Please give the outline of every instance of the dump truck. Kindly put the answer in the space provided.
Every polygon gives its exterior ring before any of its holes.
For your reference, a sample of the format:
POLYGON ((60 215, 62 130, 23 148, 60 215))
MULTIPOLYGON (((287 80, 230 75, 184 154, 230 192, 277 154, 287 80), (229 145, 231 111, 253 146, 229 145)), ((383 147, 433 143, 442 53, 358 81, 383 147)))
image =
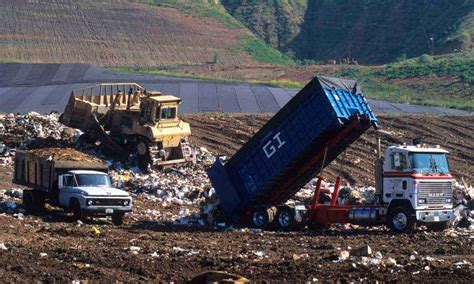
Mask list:
POLYGON ((30 213, 42 212, 46 203, 52 206, 61 207, 67 212, 72 214, 73 221, 93 218, 95 216, 111 216, 114 225, 121 225, 124 220, 124 214, 132 210, 132 199, 127 192, 112 187, 111 180, 107 173, 109 168, 103 161, 73 149, 65 148, 47 148, 43 149, 17 151, 14 160, 14 173, 13 182, 30 188, 23 191, 23 204, 26 211, 30 213))
POLYGON ((73 90, 64 111, 58 120, 65 125, 82 130, 84 134, 78 139, 82 143, 92 143, 99 141, 115 157, 122 160, 129 160, 130 156, 136 157, 137 164, 143 170, 147 170, 149 166, 163 167, 186 162, 191 160, 191 152, 187 139, 191 135, 190 125, 178 117, 178 109, 181 99, 170 95, 164 95, 156 91, 148 91, 136 83, 121 83, 119 84, 100 84, 80 90, 73 90))
POLYGON ((356 140, 371 127, 379 128, 377 120, 356 81, 318 76, 311 81, 274 116, 233 156, 227 160, 218 158, 208 171, 208 175, 218 197, 220 208, 229 220, 257 228, 275 227, 281 230, 288 230, 300 227, 324 228, 333 223, 349 223, 368 226, 385 224, 398 233, 412 230, 417 222, 423 222, 434 227, 444 227, 449 219, 453 219, 452 200, 453 177, 449 173, 447 158, 448 152, 438 147, 397 145, 387 148, 384 161, 379 154, 374 170, 377 192, 377 203, 371 206, 361 205, 338 205, 337 201, 341 177, 337 177, 330 204, 319 204, 323 169, 350 146, 356 140), (316 176, 318 177, 315 193, 311 204, 302 204, 294 206, 284 205, 291 197, 316 176))

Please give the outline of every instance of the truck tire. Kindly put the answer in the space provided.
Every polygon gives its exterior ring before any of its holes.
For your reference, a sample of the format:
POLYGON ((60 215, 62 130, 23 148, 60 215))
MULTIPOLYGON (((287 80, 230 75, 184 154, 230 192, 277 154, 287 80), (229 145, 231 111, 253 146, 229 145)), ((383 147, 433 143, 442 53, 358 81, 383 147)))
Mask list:
POLYGON ((290 231, 294 229, 296 224, 295 216, 294 214, 294 210, 290 207, 285 205, 278 207, 278 209, 275 218, 276 227, 278 230, 285 231, 290 231))
POLYGON ((405 207, 397 207, 389 212, 388 217, 388 225, 393 232, 398 233, 412 233, 415 228, 415 217, 410 210, 405 207))
POLYGON ((26 213, 30 214, 34 211, 33 208, 33 198, 32 191, 30 190, 24 190, 23 193, 22 199, 24 210, 25 208, 26 213))
POLYGON ((112 222, 115 226, 119 226, 123 224, 124 222, 124 214, 122 213, 117 213, 112 215, 112 222))
POLYGON ((436 222, 438 223, 434 223, 428 224, 426 225, 428 229, 428 230, 437 232, 446 230, 448 227, 448 222, 436 222))
POLYGON ((148 171, 148 167, 151 163, 151 158, 150 154, 149 143, 144 139, 138 139, 136 148, 137 156, 137 165, 142 172, 146 172, 148 171))
POLYGON ((78 200, 76 199, 72 199, 70 203, 70 207, 69 211, 72 212, 72 221, 75 222, 79 220, 84 220, 84 216, 83 211, 78 200))
POLYGON ((261 229, 265 229, 269 227, 273 222, 275 214, 275 208, 271 207, 272 208, 260 207, 256 207, 251 210, 250 209, 249 215, 248 226, 252 228, 261 229))

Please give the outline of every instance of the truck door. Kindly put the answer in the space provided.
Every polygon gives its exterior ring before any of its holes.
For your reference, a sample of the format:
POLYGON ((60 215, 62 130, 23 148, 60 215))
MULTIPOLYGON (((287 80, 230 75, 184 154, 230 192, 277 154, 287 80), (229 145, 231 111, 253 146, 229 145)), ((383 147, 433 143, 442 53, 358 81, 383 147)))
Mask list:
POLYGON ((72 192, 74 185, 74 176, 71 174, 63 174, 58 177, 59 198, 59 203, 62 207, 67 208, 69 205, 69 201, 72 194, 72 192))
POLYGON ((395 152, 390 154, 390 173, 384 179, 384 201, 387 197, 388 200, 395 199, 406 199, 409 194, 410 180, 408 177, 409 175, 409 166, 407 157, 406 153, 402 152, 395 152), (402 174, 406 172, 406 176, 402 174))

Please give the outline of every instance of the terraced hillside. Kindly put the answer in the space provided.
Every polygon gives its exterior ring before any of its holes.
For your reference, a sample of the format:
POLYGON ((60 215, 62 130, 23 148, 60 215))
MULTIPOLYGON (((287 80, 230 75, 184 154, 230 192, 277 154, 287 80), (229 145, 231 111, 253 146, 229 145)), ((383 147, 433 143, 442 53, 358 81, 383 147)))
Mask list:
MULTIPOLYGON (((217 61, 224 64, 249 64, 257 62, 245 49, 250 40, 266 45, 258 40, 243 26, 229 25, 227 21, 212 14, 194 15, 173 7, 156 6, 136 1, 107 0, 103 1, 87 0, 1 0, 0 5, 0 35, 1 39, 0 60, 4 61, 80 63, 88 63, 106 66, 152 66, 184 64, 200 64, 217 61)), ((267 48, 278 56, 278 52, 267 48)))

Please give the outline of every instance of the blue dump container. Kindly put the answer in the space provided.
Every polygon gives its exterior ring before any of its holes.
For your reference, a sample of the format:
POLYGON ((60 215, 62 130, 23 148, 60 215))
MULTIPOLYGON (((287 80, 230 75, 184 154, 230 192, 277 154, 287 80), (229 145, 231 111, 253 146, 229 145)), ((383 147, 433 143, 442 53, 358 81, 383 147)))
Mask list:
POLYGON ((218 158, 214 164, 208 171, 208 175, 219 199, 221 208, 228 216, 238 219, 254 206, 272 206, 281 204, 287 201, 311 179, 315 176, 322 166, 326 166, 367 130, 372 125, 378 128, 377 121, 356 81, 335 78, 321 77, 316 77, 294 97, 241 148, 232 158, 225 163, 218 158))

